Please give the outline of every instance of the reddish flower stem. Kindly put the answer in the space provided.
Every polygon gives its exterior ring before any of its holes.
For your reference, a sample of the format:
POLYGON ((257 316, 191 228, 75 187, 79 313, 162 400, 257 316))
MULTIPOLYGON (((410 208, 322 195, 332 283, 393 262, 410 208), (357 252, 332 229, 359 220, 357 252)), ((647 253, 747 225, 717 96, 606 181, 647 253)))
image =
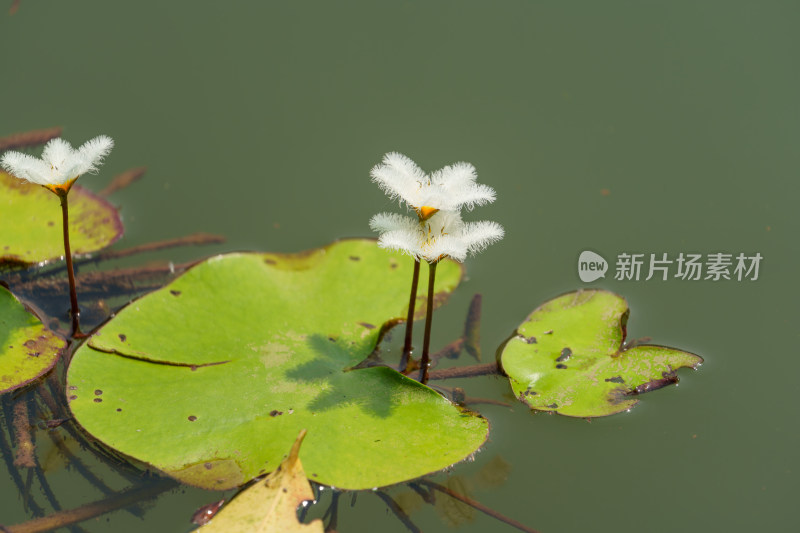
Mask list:
POLYGON ((404 345, 400 365, 400 372, 406 372, 410 370, 410 359, 412 348, 412 337, 414 317, 416 299, 418 286, 420 267, 420 263, 419 259, 415 259, 407 317, 406 324, 404 345))
POLYGON ((61 202, 63 231, 64 249, 69 281, 71 306, 72 330, 72 337, 82 337, 83 335, 80 330, 79 319, 80 311, 78 303, 74 271, 70 246, 69 235, 68 196, 68 192, 58 193, 61 202))
POLYGON ((429 273, 428 290, 426 312, 426 321, 425 326, 423 350, 421 362, 421 377, 420 382, 424 384, 428 382, 428 375, 430 363, 429 348, 430 350, 430 336, 431 332, 434 292, 435 275, 437 262, 429 262, 429 273))

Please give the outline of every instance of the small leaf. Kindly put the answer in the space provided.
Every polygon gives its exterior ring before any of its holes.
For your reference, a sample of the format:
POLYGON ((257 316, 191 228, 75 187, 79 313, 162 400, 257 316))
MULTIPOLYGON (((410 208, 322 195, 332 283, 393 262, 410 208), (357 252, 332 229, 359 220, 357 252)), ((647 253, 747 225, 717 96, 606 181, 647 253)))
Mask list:
POLYGON ((207 524, 195 530, 202 533, 323 533, 323 522, 318 519, 304 525, 298 521, 296 510, 303 502, 313 500, 314 497, 299 458, 299 450, 307 431, 302 430, 293 445, 289 456, 281 462, 280 466, 265 479, 242 491, 207 524))
POLYGON ((0 393, 5 393, 26 385, 49 371, 56 363, 66 345, 66 341, 49 330, 34 316, 7 290, 0 286, 0 393))
POLYGON ((596 290, 582 290, 565 294, 547 302, 535 310, 518 329, 501 351, 501 363, 516 396, 534 410, 551 411, 570 416, 581 417, 605 416, 628 410, 639 402, 637 395, 677 382, 676 370, 681 367, 696 368, 703 358, 688 352, 662 346, 641 344, 626 348, 624 344, 629 309, 623 298, 608 291, 596 290))
MULTIPOLYGON (((61 258, 64 254, 62 227, 62 214, 58 196, 40 186, 23 181, 0 171, 0 263, 7 262, 28 264, 61 258)), ((83 254, 96 251, 109 246, 122 236, 123 228, 117 209, 102 198, 78 186, 74 186, 69 195, 70 241, 73 254, 83 254)))

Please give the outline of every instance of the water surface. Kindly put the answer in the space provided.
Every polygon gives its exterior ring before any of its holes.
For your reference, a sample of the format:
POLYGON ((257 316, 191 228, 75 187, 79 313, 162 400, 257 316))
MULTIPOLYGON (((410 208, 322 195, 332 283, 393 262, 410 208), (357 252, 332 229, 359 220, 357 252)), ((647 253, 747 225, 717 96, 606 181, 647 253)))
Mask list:
MULTIPOLYGON (((491 423, 491 438, 474 462, 454 467, 452 475, 470 476, 498 455, 512 466, 503 486, 473 492, 478 500, 543 532, 789 531, 794 521, 800 439, 794 407, 798 393, 797 216, 800 70, 796 60, 800 6, 793 2, 455 2, 324 2, 237 4, 214 2, 22 2, 16 15, 0 15, 0 48, 4 49, 0 135, 58 125, 73 144, 105 132, 118 143, 99 176, 81 177, 81 184, 99 191, 114 174, 146 164, 146 179, 115 195, 127 230, 117 249, 201 231, 225 235, 226 245, 163 252, 155 257, 179 261, 231 250, 299 251, 345 237, 370 235, 366 222, 375 212, 397 208, 369 180, 368 171, 388 151, 404 152, 429 171, 462 159, 475 164, 481 181, 497 189, 498 201, 465 217, 496 220, 506 227, 507 238, 467 263, 468 280, 435 319, 434 346, 442 346, 459 333, 471 295, 483 293, 482 347, 487 359, 529 312, 545 299, 582 286, 575 266, 581 250, 592 249, 612 261, 620 253, 759 253, 764 257, 758 281, 615 280, 612 273, 589 285, 619 292, 632 306, 629 334, 698 353, 707 361, 698 372, 681 371, 681 384, 649 394, 632 412, 590 422, 530 412, 523 405, 478 407, 491 423)), ((139 518, 123 511, 83 525, 89 531, 189 531, 192 511, 218 495, 188 488, 163 497, 139 518)), ((339 531, 406 531, 378 498, 362 493, 354 507, 342 506, 339 531)), ((100 497, 63 468, 50 476, 65 508, 100 497)), ((9 476, 0 474, 1 524, 28 518, 9 476)), ((482 378, 457 382, 471 395, 504 398, 509 390, 503 379, 482 378)), ((433 510, 424 508, 411 517, 425 532, 449 530, 433 510)), ((480 516, 457 531, 503 530, 495 521, 480 516)), ((116 488, 127 485, 99 464, 96 469, 116 488)))

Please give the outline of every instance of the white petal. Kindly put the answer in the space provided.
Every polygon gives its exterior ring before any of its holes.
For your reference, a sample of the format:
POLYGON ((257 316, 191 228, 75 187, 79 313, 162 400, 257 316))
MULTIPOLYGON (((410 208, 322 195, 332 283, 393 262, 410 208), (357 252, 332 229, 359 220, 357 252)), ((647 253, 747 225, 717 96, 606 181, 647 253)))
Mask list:
POLYGON ((74 151, 71 145, 66 141, 61 138, 56 138, 49 141, 43 150, 41 159, 46 163, 55 168, 59 169, 66 164, 71 165, 73 164, 67 162, 74 157, 74 151))
POLYGON ((485 185, 476 184, 477 172, 472 164, 461 162, 443 168, 432 175, 432 183, 440 189, 443 198, 440 202, 443 209, 458 210, 465 206, 470 210, 476 205, 494 202, 495 194, 493 189, 485 185))
POLYGON ((461 234, 463 223, 459 214, 457 211, 441 210, 430 217, 426 223, 426 233, 430 238, 448 234, 461 234))
POLYGON ((419 223, 416 219, 406 216, 394 213, 380 213, 373 216, 370 222, 370 228, 374 231, 382 233, 397 230, 408 230, 413 231, 419 228, 419 223))
POLYGON ((395 172, 403 174, 417 181, 423 181, 427 179, 426 174, 417 166, 415 162, 408 157, 397 152, 390 152, 385 155, 383 159, 383 165, 394 170, 395 172))
POLYGON ((467 247, 470 253, 476 253, 481 251, 490 245, 502 239, 504 235, 504 228, 499 224, 492 221, 482 221, 478 222, 466 223, 460 236, 467 247))
POLYGON ((374 167, 370 172, 372 179, 390 198, 394 199, 399 197, 414 207, 422 205, 416 201, 420 190, 427 181, 427 177, 417 165, 409 158, 396 152, 385 154, 382 164, 374 167))
POLYGON ((5 170, 16 177, 36 184, 45 185, 51 184, 50 177, 51 173, 50 166, 41 160, 24 153, 13 151, 9 151, 4 154, 0 163, 5 170))
POLYGON ((43 151, 42 156, 42 160, 49 167, 48 184, 60 185, 80 175, 81 159, 78 154, 67 141, 60 138, 56 138, 48 142, 43 151))
POLYGON ((378 242, 378 246, 392 250, 397 250, 415 257, 420 258, 422 254, 421 242, 420 237, 422 233, 418 230, 413 231, 405 230, 396 230, 386 232, 380 235, 378 242))
POLYGON ((445 256, 450 257, 456 261, 463 262, 467 254, 467 245, 460 239, 453 235, 443 235, 432 238, 423 248, 423 253, 422 258, 428 261, 435 261, 445 256))
POLYGON ((78 149, 77 153, 80 161, 77 168, 78 172, 75 176, 90 172, 95 172, 102 161, 110 152, 114 145, 113 141, 109 136, 101 135, 86 142, 78 149))
POLYGON ((480 184, 472 183, 471 185, 459 188, 458 190, 451 191, 451 195, 453 202, 457 204, 458 208, 465 206, 470 210, 476 205, 482 205, 493 202, 496 197, 495 190, 488 186, 480 184))
POLYGON ((431 177, 431 183, 445 187, 449 184, 458 187, 474 183, 477 178, 477 173, 475 167, 471 164, 464 162, 459 162, 443 168, 433 173, 431 177))

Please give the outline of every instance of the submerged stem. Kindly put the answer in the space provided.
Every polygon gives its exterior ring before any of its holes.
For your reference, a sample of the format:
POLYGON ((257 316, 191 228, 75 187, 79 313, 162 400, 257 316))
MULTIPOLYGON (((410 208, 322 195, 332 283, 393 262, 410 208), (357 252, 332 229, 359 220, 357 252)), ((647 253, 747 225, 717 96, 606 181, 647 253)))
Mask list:
POLYGON ((35 453, 35 448, 29 416, 27 400, 27 396, 23 396, 18 398, 13 407, 13 418, 14 439, 16 443, 16 453, 14 463, 16 467, 32 468, 36 468, 35 453))
POLYGON ((430 337, 432 322, 432 317, 435 277, 436 267, 439 262, 429 262, 429 273, 428 290, 426 310, 426 318, 423 349, 421 364, 421 377, 420 381, 424 384, 428 382, 430 337))
POLYGON ((539 533, 534 529, 529 527, 517 521, 505 516, 494 510, 474 500, 456 492, 443 485, 423 479, 419 481, 429 488, 442 492, 488 515, 513 527, 521 531, 528 533, 539 533))
POLYGON ((65 256, 68 274, 70 292, 72 327, 72 336, 82 336, 79 324, 79 318, 80 312, 78 304, 74 271, 71 252, 69 238, 68 196, 68 193, 58 193, 61 202, 63 229, 63 233, 65 256))
POLYGON ((418 286, 420 267, 420 260, 415 258, 415 261, 412 280, 406 324, 404 345, 400 365, 400 371, 405 372, 409 371, 410 359, 412 348, 412 336, 414 317, 416 298, 418 286))
POLYGON ((395 515, 406 527, 411 533, 421 533, 421 530, 413 523, 408 515, 396 501, 383 491, 376 491, 375 494, 386 503, 389 508, 395 515))
POLYGON ((55 512, 47 516, 30 520, 16 525, 5 526, 3 530, 9 533, 35 533, 48 531, 73 524, 146 500, 152 499, 161 493, 177 487, 178 483, 172 480, 164 479, 142 486, 113 494, 110 497, 69 510, 55 512))

